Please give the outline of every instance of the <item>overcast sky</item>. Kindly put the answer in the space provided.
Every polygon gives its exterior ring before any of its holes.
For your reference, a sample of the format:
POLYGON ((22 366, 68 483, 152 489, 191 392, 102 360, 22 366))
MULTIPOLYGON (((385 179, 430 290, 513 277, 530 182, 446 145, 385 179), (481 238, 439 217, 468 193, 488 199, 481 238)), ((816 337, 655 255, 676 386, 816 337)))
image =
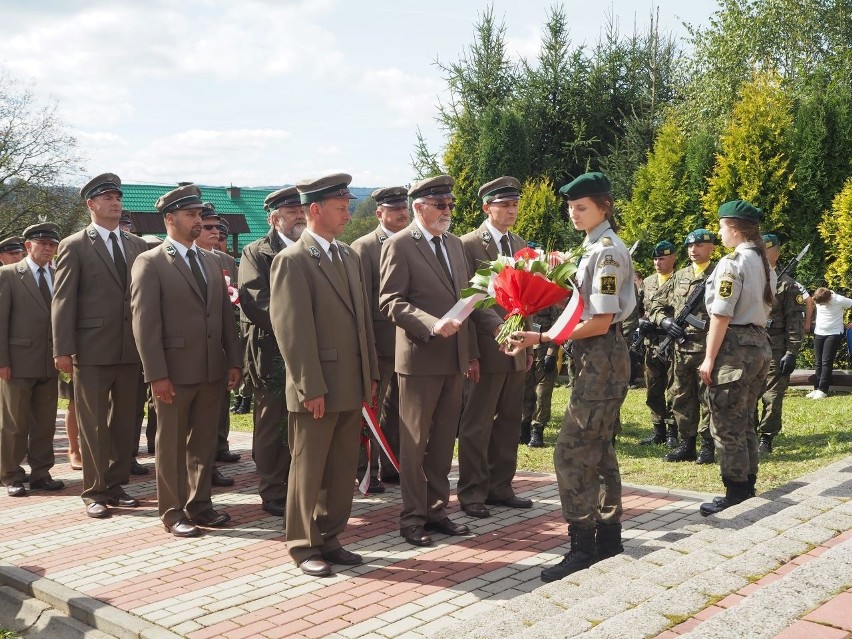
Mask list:
MULTIPOLYGON (((187 180, 209 185, 259 186, 291 183, 299 179, 339 171, 351 172, 355 186, 382 186, 410 182, 412 175, 410 160, 418 125, 436 151, 445 139, 433 117, 445 87, 434 59, 452 63, 472 41, 474 22, 488 3, 480 0, 430 0, 419 5, 405 0, 149 0, 134 2, 115 0, 4 0, 0 28, 0 65, 19 81, 35 81, 34 91, 40 99, 56 99, 61 114, 78 140, 90 176, 110 170, 127 182, 173 183, 187 180)), ((570 0, 565 3, 574 43, 594 44, 609 13, 617 17, 623 32, 647 25, 652 2, 570 0)), ((495 14, 505 19, 512 55, 534 59, 550 3, 532 0, 496 0, 495 14)), ((715 0, 657 0, 663 29, 683 37, 683 22, 703 26, 717 6, 715 0)))

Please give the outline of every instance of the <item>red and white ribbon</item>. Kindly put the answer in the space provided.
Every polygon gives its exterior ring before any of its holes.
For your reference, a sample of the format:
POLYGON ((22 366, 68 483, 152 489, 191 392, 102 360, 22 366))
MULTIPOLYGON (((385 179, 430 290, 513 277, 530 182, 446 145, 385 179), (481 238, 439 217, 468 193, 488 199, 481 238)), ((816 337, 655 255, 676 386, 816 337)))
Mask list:
MULTIPOLYGON (((399 473, 399 464, 379 424, 378 420, 372 407, 365 402, 362 405, 362 414, 369 429, 372 434, 378 442, 381 449, 391 463, 395 470, 399 473)), ((367 495, 370 481, 371 451, 371 442, 368 437, 365 443, 365 450, 367 461, 367 469, 359 485, 359 490, 362 494, 367 495)))
POLYGON ((581 296, 575 287, 573 290, 566 307, 548 332, 554 342, 563 343, 569 339, 580 320, 584 309, 584 304, 581 296))

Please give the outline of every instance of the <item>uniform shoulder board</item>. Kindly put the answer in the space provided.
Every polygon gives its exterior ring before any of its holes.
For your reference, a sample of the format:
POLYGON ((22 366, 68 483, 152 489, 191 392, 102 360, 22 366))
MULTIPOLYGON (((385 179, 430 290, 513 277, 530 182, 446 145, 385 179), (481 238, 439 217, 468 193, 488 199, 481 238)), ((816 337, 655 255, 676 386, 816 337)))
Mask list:
POLYGON ((308 251, 311 257, 315 258, 319 258, 320 257, 320 253, 319 249, 315 246, 308 246, 308 251))

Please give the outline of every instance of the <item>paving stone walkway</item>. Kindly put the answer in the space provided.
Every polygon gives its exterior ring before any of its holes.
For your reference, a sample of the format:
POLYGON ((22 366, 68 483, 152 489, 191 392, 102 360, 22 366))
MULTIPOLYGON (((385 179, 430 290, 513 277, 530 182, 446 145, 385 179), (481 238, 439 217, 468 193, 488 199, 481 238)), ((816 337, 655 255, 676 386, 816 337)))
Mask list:
MULTIPOLYGON (((355 497, 352 518, 342 541, 346 547, 364 555, 365 564, 355 568, 336 567, 333 578, 317 579, 305 576, 289 561, 281 519, 261 511, 248 433, 231 433, 231 448, 243 452, 243 460, 219 468, 237 481, 232 489, 214 489, 214 504, 232 514, 231 526, 194 539, 177 539, 165 532, 157 517, 154 476, 134 477, 127 491, 142 501, 140 508, 120 510, 107 521, 86 518, 79 495, 82 473, 68 467, 63 427, 57 433, 58 462, 53 474, 69 485, 57 495, 36 491, 16 500, 0 494, 3 523, 0 539, 0 586, 13 586, 110 636, 133 638, 367 638, 372 639, 590 637, 606 638, 743 637, 838 639, 852 634, 852 457, 714 518, 701 518, 696 508, 708 495, 644 487, 625 487, 624 539, 627 552, 560 582, 544 585, 538 577, 542 566, 556 561, 566 550, 567 540, 554 475, 521 472, 515 482, 517 493, 535 501, 532 510, 492 509, 493 517, 483 520, 464 517, 453 497, 450 516, 471 526, 472 535, 460 539, 437 535, 434 547, 416 548, 405 543, 398 534, 399 488, 393 485, 383 496, 355 497)), ((153 470, 153 459, 145 454, 138 459, 153 470)))

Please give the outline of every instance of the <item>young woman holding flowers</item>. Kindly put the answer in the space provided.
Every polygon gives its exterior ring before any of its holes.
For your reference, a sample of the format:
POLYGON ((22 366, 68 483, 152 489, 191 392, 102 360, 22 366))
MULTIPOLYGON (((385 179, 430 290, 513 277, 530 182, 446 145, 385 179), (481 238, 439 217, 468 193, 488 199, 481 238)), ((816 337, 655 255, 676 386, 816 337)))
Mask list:
MULTIPOLYGON (((541 579, 549 583, 590 566, 596 561, 622 552, 620 519, 622 511, 620 473, 612 442, 619 419, 620 408, 626 396, 630 375, 628 348, 621 331, 621 323, 635 307, 634 271, 628 250, 615 231, 613 199, 608 178, 600 172, 583 174, 559 190, 568 201, 569 215, 575 228, 586 233, 577 273, 578 291, 583 302, 583 311, 579 322, 570 335, 577 374, 554 453, 554 460, 563 512, 569 527, 571 547, 560 563, 542 571, 541 579), (603 491, 600 486, 600 476, 604 481, 603 491)), ((515 331, 508 339, 513 348, 522 348, 564 337, 546 332, 515 331)))

